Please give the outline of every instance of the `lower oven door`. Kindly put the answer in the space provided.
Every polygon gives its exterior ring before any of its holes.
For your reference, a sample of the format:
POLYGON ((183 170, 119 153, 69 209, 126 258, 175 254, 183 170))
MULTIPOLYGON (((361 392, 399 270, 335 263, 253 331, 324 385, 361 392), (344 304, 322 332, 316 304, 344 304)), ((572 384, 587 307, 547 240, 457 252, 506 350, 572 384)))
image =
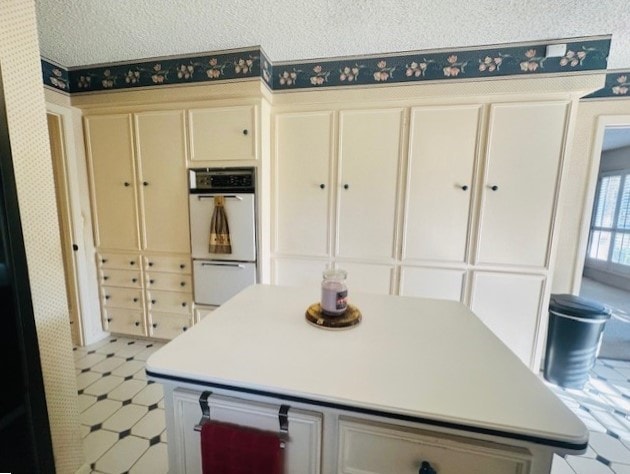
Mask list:
POLYGON ((252 262, 234 262, 199 260, 195 260, 193 265, 194 297, 195 303, 206 305, 220 305, 247 287, 256 283, 256 264, 252 262))

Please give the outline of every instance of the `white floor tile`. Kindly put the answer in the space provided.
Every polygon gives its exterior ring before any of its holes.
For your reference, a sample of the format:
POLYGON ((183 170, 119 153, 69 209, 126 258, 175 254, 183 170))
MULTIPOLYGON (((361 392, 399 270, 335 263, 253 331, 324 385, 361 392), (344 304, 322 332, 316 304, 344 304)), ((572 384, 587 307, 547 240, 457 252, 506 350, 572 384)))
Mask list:
POLYGON ((122 432, 131 429, 147 412, 147 407, 131 404, 130 404, 120 408, 110 417, 103 423, 102 428, 108 430, 118 432, 122 432))
POLYGON ((146 382, 138 380, 131 379, 126 381, 119 385, 110 392, 108 393, 107 398, 110 399, 122 401, 130 400, 147 385, 146 382))
POLYGON ((134 359, 146 361, 150 355, 160 348, 164 344, 154 344, 153 346, 149 348, 144 348, 146 349, 141 352, 140 352, 134 356, 134 359))
POLYGON ((630 474, 630 465, 624 465, 616 463, 611 463, 610 467, 613 471, 616 474, 630 474))
POLYGON ((83 412, 84 411, 95 403, 96 403, 96 399, 97 400, 95 396, 82 394, 78 396, 78 402, 79 412, 83 412))
POLYGON ((630 414, 630 400, 627 399, 618 395, 613 395, 607 394, 603 396, 617 409, 626 413, 626 414, 630 414))
POLYGON ((617 439, 603 433, 594 433, 590 433, 589 444, 598 454, 609 461, 625 464, 630 464, 630 450, 617 439))
POLYGON ((121 377, 113 376, 109 376, 101 377, 100 379, 93 383, 84 390, 84 393, 92 395, 99 396, 106 394, 121 384, 125 380, 121 377))
POLYGON ((612 413, 598 410, 591 410, 590 412, 593 416, 595 418, 609 430, 619 435, 628 431, 627 426, 620 420, 615 416, 612 413))
POLYGON ((139 392, 132 400, 133 404, 138 404, 148 406, 158 403, 163 397, 163 389, 161 384, 154 383, 149 385, 139 392))
POLYGON ((147 473, 156 474, 166 474, 168 471, 168 460, 167 445, 164 443, 158 443, 158 444, 151 446, 139 460, 133 466, 130 471, 131 474, 143 474, 147 473))
POLYGON ((143 361, 131 360, 133 361, 127 361, 114 370, 112 371, 112 375, 118 375, 116 376, 126 377, 131 376, 141 370, 144 370, 145 362, 143 361))
POLYGON ((575 472, 562 457, 555 455, 553 457, 553 461, 552 465, 551 474, 575 474, 575 472))
POLYGON ((92 354, 88 354, 84 357, 75 362, 75 367, 82 370, 84 369, 88 369, 105 359, 107 355, 98 353, 94 353, 92 354))
POLYGON ((97 380, 101 378, 101 375, 93 372, 85 372, 77 375, 77 386, 78 390, 82 390, 89 386, 97 380))
POLYGON ((592 379, 590 383, 594 388, 603 393, 607 395, 612 395, 617 396, 621 393, 617 390, 610 384, 604 381, 596 379, 592 379))
POLYGON ((116 340, 115 342, 111 342, 107 343, 96 349, 96 353, 108 354, 115 353, 119 350, 124 349, 127 345, 128 339, 115 338, 116 340))
POLYGON ((625 381, 627 378, 616 369, 606 367, 598 366, 593 367, 593 372, 599 376, 604 378, 607 381, 625 381))
POLYGON ((91 433, 84 438, 83 445, 87 463, 90 464, 94 463, 118 441, 118 434, 105 430, 100 429, 91 433))
POLYGON ((566 458, 567 462, 576 474, 613 474, 613 472, 610 468, 603 464, 595 460, 581 457, 573 456, 567 456, 566 458))
POLYGON ((111 372, 120 366, 125 363, 125 359, 114 356, 115 357, 108 357, 100 362, 93 366, 90 370, 94 372, 103 373, 111 372))
POLYGON ((80 420, 82 424, 89 426, 93 426, 104 422, 108 418, 115 413, 118 409, 122 407, 122 402, 111 400, 103 400, 96 403, 80 414, 80 420))
POLYGON ((133 376, 134 379, 141 380, 146 382, 147 380, 146 373, 144 367, 143 368, 136 372, 133 376))
POLYGON ((128 436, 120 440, 99 459, 96 462, 95 469, 102 472, 112 474, 125 472, 129 470, 145 452, 149 446, 149 441, 133 436, 128 436))
POLYGON ((126 358, 135 357, 139 353, 146 349, 146 344, 134 343, 135 344, 127 345, 122 347, 116 351, 116 356, 119 357, 126 358))
POLYGON ((144 438, 150 439, 161 434, 165 429, 165 415, 164 410, 158 409, 154 409, 145 414, 131 429, 131 434, 144 438))

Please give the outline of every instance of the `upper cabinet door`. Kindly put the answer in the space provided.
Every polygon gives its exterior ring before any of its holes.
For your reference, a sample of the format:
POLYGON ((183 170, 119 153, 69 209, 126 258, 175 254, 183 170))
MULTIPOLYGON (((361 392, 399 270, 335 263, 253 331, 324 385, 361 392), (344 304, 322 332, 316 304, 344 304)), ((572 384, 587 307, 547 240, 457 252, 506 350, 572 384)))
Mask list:
POLYGON ((397 187, 401 149, 401 141, 403 118, 403 109, 379 109, 373 110, 345 111, 340 113, 339 176, 337 193, 339 197, 337 221, 337 255, 343 257, 374 259, 394 258, 394 244, 396 217, 397 187))
POLYGON ((474 164, 477 151, 477 142, 480 105, 450 107, 425 107, 412 109, 411 115, 405 220, 403 238, 403 260, 414 260, 464 263, 466 256, 466 248, 473 182, 474 164))
POLYGON ((184 120, 184 111, 167 111, 140 113, 135 116, 140 195, 143 218, 143 250, 188 253, 190 249, 188 214, 188 190, 186 168, 186 152, 184 120))
POLYGON ((273 207, 274 225, 274 252, 289 255, 325 256, 329 255, 329 221, 328 214, 329 206, 333 127, 332 112, 277 114, 275 121, 275 135, 273 207))
POLYGON ((137 223, 136 192, 136 183, 134 166, 131 116, 126 114, 94 116, 85 118, 86 143, 95 216, 95 231, 96 245, 101 248, 127 250, 135 250, 139 248, 137 223))
POLYGON ((487 158, 480 219, 479 237, 476 264, 516 265, 541 268, 547 266, 552 225, 556 203, 556 197, 568 110, 568 104, 564 102, 528 103, 497 105, 492 106, 488 134, 487 158))
POLYGON ((202 109, 194 109, 189 111, 191 154, 191 162, 210 161, 256 160, 256 107, 252 105, 246 106, 218 107, 202 109))

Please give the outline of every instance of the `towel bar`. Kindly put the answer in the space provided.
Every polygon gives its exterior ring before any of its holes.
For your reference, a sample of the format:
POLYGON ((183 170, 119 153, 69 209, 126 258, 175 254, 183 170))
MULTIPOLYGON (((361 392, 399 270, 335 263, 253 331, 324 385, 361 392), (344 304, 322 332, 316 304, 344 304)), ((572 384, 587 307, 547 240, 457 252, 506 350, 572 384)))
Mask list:
MULTIPOLYGON (((289 433, 288 431, 289 427, 288 412, 291 406, 282 404, 279 409, 278 413, 280 446, 285 449, 286 443, 290 441, 289 433)), ((194 430, 200 432, 203 424, 211 420, 210 413, 210 408, 208 402, 208 398, 212 395, 212 391, 203 391, 199 398, 199 404, 202 412, 202 416, 198 424, 194 425, 194 430)))

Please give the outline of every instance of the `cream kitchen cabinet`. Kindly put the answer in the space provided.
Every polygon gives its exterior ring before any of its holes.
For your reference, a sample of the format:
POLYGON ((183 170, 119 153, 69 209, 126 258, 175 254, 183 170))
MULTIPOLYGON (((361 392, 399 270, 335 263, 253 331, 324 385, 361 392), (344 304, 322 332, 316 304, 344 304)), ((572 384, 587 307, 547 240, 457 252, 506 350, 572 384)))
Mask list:
POLYGON ((257 156, 257 141, 256 141, 258 121, 257 117, 258 109, 255 105, 238 105, 226 107, 214 107, 188 110, 190 148, 191 152, 190 159, 192 163, 207 161, 255 160, 257 156))
POLYGON ((85 118, 86 144, 95 217, 95 232, 99 263, 99 275, 104 327, 112 332, 168 338, 173 331, 160 331, 157 326, 168 326, 189 327, 192 322, 192 294, 190 276, 190 242, 188 226, 188 204, 186 162, 185 122, 183 110, 147 112, 89 116, 85 118), (165 308, 157 307, 155 289, 176 293, 171 299, 160 297, 160 301, 172 301, 165 308), (174 301, 187 306, 173 312, 174 301), (139 299, 131 307, 128 298, 139 299), (162 325, 154 320, 160 318, 168 323, 162 325))
POLYGON ((404 262, 457 263, 462 264, 466 261, 472 198, 475 188, 475 165, 478 148, 479 125, 482 107, 478 105, 444 106, 418 107, 411 109, 409 148, 403 236, 402 258, 404 262))
POLYGON ((534 102, 522 103, 493 104, 490 108, 486 162, 482 190, 480 217, 475 264, 480 265, 518 266, 539 269, 548 267, 552 232, 554 223, 559 180, 569 108, 567 102, 534 102))
MULTIPOLYGON (((404 112, 401 108, 318 111, 278 113, 275 117, 275 143, 273 169, 273 255, 279 259, 276 269, 287 269, 287 258, 307 260, 302 270, 311 272, 313 263, 307 258, 316 257, 336 261, 338 266, 344 267, 346 261, 381 264, 391 262, 395 255, 396 221, 398 205, 398 182, 401 153, 404 112)), ((390 269, 379 272, 379 278, 386 274, 387 283, 380 281, 375 286, 389 293, 390 281, 390 269)), ((283 280, 280 270, 275 272, 276 284, 283 280)))
MULTIPOLYGON (((169 461, 172 472, 191 474, 201 473, 200 433, 194 429, 201 419, 199 399, 202 392, 183 389, 173 390, 174 420, 176 425, 173 430, 175 440, 169 436, 169 443, 177 447, 169 452, 176 453, 169 461)), ((321 472, 322 428, 322 415, 316 412, 289 408, 287 415, 290 440, 286 444, 284 455, 284 468, 286 473, 317 474, 321 472)), ((274 432, 279 432, 279 405, 264 403, 218 395, 212 395, 207 398, 211 419, 274 432)))

